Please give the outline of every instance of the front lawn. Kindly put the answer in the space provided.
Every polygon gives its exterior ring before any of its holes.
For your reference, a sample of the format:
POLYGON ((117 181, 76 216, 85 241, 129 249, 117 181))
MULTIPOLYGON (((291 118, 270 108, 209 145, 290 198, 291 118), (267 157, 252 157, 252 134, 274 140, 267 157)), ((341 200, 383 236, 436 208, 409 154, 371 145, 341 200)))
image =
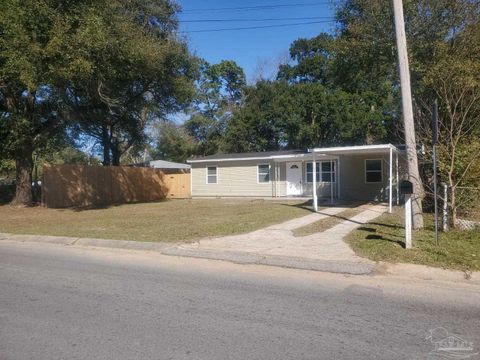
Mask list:
POLYGON ((440 232, 439 246, 435 246, 434 223, 432 215, 425 214, 425 230, 413 231, 413 249, 405 250, 404 245, 403 208, 398 208, 391 214, 385 214, 349 234, 347 241, 357 254, 376 261, 399 262, 422 264, 437 267, 456 269, 466 271, 480 271, 480 230, 466 231, 452 230, 446 233, 440 232))
POLYGON ((309 210, 298 202, 255 200, 241 199, 237 200, 225 199, 193 199, 188 200, 170 200, 156 203, 136 204, 129 204, 105 208, 84 210, 74 209, 49 209, 41 207, 19 208, 8 206, 0 206, 0 232, 23 234, 31 234, 128 240, 173 242, 180 241, 190 241, 210 236, 220 236, 247 232, 309 214, 309 210))

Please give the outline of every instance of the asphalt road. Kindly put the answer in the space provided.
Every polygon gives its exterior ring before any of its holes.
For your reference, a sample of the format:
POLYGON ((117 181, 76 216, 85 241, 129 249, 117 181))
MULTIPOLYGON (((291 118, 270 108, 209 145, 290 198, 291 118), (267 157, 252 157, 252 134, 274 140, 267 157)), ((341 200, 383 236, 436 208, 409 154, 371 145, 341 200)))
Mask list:
POLYGON ((153 253, 118 250, 105 250, 0 241, 0 360, 109 359, 263 359, 420 359, 435 358, 434 346, 426 337, 431 329, 442 327, 474 344, 476 353, 480 348, 480 289, 474 285, 392 279, 384 277, 360 277, 267 267, 230 264, 216 261, 169 257, 153 253))

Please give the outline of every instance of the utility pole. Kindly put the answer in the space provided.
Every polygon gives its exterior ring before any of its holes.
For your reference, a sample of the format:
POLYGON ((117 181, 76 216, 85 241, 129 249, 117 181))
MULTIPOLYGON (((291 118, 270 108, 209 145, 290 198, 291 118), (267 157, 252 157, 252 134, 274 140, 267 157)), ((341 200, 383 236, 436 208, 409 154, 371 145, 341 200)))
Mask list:
POLYGON ((413 185, 413 196, 412 200, 413 220, 413 229, 419 229, 423 228, 422 200, 423 194, 423 185, 419 174, 417 153, 412 101, 410 79, 408 56, 402 0, 393 0, 396 38, 400 78, 404 127, 406 151, 407 155, 407 163, 409 179, 413 185))

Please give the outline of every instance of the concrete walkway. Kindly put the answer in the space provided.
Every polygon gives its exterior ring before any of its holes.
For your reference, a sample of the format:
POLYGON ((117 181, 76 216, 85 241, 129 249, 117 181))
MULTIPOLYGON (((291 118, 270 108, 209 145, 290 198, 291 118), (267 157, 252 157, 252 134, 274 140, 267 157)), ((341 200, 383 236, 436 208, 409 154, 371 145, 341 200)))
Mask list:
POLYGON ((244 259, 249 259, 253 262, 276 265, 282 263, 288 267, 297 267, 317 270, 358 274, 370 273, 374 268, 373 262, 355 255, 354 251, 342 240, 349 232, 379 216, 388 209, 382 205, 363 205, 359 207, 360 213, 322 232, 302 237, 295 237, 291 231, 330 216, 335 216, 348 208, 333 207, 296 219, 245 234, 216 238, 206 238, 192 244, 183 244, 169 250, 172 255, 176 254, 186 256, 212 258, 240 262, 244 259))

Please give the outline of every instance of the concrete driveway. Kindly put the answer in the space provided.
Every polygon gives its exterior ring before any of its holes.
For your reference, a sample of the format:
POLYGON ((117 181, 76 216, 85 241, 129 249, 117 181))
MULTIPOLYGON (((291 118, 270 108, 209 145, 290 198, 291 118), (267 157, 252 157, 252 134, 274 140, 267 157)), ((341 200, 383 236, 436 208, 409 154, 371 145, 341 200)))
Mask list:
POLYGON ((293 236, 293 230, 310 224, 323 219, 338 215, 349 208, 343 207, 329 207, 309 215, 245 234, 216 238, 207 238, 191 244, 178 245, 177 251, 184 251, 183 255, 198 257, 215 257, 215 254, 222 255, 222 259, 235 261, 235 257, 249 255, 264 258, 274 259, 272 265, 281 265, 286 262, 287 267, 289 259, 295 263, 316 264, 315 269, 320 264, 320 270, 351 273, 370 273, 373 269, 374 263, 366 259, 356 256, 354 252, 343 240, 348 233, 379 216, 387 210, 387 206, 381 205, 364 204, 357 207, 360 212, 353 216, 344 220, 325 231, 302 237, 293 236), (199 256, 205 253, 209 256, 199 256))

